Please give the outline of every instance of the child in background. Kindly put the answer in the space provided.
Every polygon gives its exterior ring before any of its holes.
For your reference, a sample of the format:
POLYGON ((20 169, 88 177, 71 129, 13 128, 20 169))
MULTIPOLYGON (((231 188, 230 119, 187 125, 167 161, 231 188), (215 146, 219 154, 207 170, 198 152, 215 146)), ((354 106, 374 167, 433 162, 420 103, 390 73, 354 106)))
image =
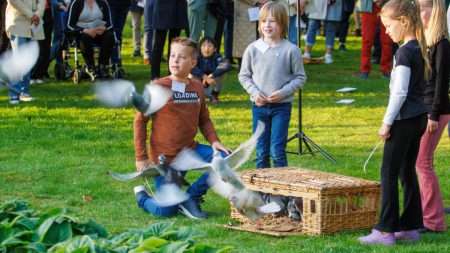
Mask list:
POLYGON ((223 59, 219 52, 217 52, 216 42, 212 38, 208 37, 204 37, 204 38, 200 40, 200 54, 198 58, 196 67, 192 70, 192 74, 201 81, 205 89, 205 93, 213 104, 217 104, 219 101, 219 95, 221 91, 222 87, 222 79, 223 75, 231 69, 231 65, 223 60, 223 59))
POLYGON ((423 215, 424 231, 428 230, 436 232, 441 232, 446 230, 444 207, 439 185, 438 179, 433 168, 433 156, 443 132, 450 121, 450 107, 448 91, 449 89, 449 83, 450 65, 447 63, 450 58, 450 44, 448 40, 448 34, 445 9, 444 4, 442 0, 419 0, 422 20, 425 30, 425 34, 432 71, 429 79, 426 83, 425 90, 425 104, 428 110, 428 120, 427 129, 422 137, 418 157, 416 163, 416 169, 419 180, 423 215))
POLYGON ((391 0, 385 4, 381 11, 381 18, 387 33, 395 43, 404 42, 397 51, 394 58, 394 67, 391 74, 389 103, 379 133, 380 137, 385 141, 383 159, 381 170, 381 209, 378 223, 369 235, 358 238, 362 244, 371 244, 394 245, 397 240, 418 241, 420 236, 418 230, 423 227, 420 194, 415 167, 415 163, 419 149, 420 139, 426 128, 426 108, 424 102, 424 81, 429 75, 430 67, 426 52, 426 43, 420 16, 419 3, 409 0, 391 0), (399 200, 398 183, 399 177, 402 183, 404 198, 403 212, 399 218, 399 200))
POLYGON ((256 168, 270 168, 270 157, 272 157, 274 167, 282 167, 287 166, 286 149, 288 131, 294 93, 305 84, 306 78, 301 53, 298 47, 285 39, 288 31, 288 17, 285 6, 281 3, 269 2, 260 9, 259 24, 259 31, 262 37, 248 46, 243 56, 239 79, 241 84, 249 94, 252 102, 253 132, 259 120, 265 124, 265 131, 257 141, 256 152, 256 168))
MULTIPOLYGON (((154 85, 160 85, 173 90, 173 96, 162 108, 150 117, 146 116, 140 112, 136 113, 134 121, 134 140, 136 160, 136 169, 141 170, 149 166, 152 162, 158 165, 158 155, 165 155, 167 164, 184 148, 191 148, 205 161, 210 162, 213 154, 213 148, 226 154, 231 153, 220 142, 209 115, 204 96, 202 84, 196 80, 187 78, 196 64, 197 52, 196 43, 186 38, 174 38, 171 43, 169 66, 170 76, 165 77, 154 81, 154 85), (199 128, 205 138, 212 146, 199 144, 194 140, 199 128), (147 152, 147 123, 152 120, 150 140, 150 153, 147 152)), ((205 173, 187 189, 190 199, 176 206, 161 207, 145 191, 144 186, 138 186, 134 189, 139 207, 154 215, 167 217, 174 215, 179 211, 190 218, 199 219, 208 217, 200 208, 201 199, 208 189, 208 173, 205 173)), ((157 188, 164 184, 164 178, 159 177, 154 181, 157 188)))

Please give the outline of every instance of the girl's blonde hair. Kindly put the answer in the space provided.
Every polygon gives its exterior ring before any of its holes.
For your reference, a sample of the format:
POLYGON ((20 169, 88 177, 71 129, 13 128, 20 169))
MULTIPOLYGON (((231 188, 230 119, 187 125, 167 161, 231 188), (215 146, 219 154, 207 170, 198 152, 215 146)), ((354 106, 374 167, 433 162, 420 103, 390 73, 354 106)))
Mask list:
POLYGON ((428 47, 431 47, 438 43, 441 39, 445 38, 449 39, 448 38, 447 17, 446 16, 444 0, 421 0, 425 5, 432 8, 430 19, 428 25, 428 27, 425 32, 426 43, 428 47))
POLYGON ((259 19, 258 30, 261 36, 263 37, 262 28, 262 21, 266 20, 269 15, 271 15, 275 20, 277 22, 281 29, 281 38, 286 38, 288 29, 288 20, 289 20, 287 12, 286 6, 281 3, 270 1, 265 4, 262 7, 259 13, 259 19))
POLYGON ((431 67, 429 59, 427 52, 427 46, 423 26, 420 15, 420 8, 419 3, 415 0, 389 0, 383 7, 381 11, 381 15, 386 16, 392 19, 400 20, 405 19, 406 21, 406 31, 414 32, 420 46, 423 59, 425 63, 425 78, 427 79, 431 72, 431 67), (390 14, 391 15, 387 16, 389 10, 390 14))

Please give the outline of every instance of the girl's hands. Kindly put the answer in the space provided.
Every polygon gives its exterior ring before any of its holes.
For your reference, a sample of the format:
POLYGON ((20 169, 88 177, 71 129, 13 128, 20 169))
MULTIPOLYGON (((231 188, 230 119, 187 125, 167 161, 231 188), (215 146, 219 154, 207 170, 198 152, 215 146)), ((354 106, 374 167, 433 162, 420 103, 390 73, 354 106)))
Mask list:
POLYGON ((381 128, 379 129, 379 133, 378 133, 381 139, 386 140, 390 138, 390 130, 391 126, 390 125, 382 124, 381 128))
POLYGON ((274 92, 267 98, 268 102, 272 103, 276 103, 282 100, 283 98, 280 91, 276 91, 274 92))
POLYGON ((426 131, 429 133, 433 133, 438 127, 438 123, 440 122, 436 121, 433 121, 435 120, 428 119, 428 121, 426 131))

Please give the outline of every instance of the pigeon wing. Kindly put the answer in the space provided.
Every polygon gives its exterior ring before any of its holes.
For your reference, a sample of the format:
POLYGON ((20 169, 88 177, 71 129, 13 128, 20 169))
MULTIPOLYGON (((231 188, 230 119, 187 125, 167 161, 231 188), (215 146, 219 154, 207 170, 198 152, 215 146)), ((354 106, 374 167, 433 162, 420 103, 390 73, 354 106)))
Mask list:
POLYGON ((211 168, 211 164, 207 162, 204 161, 196 152, 191 149, 185 148, 179 152, 172 162, 170 166, 176 170, 180 171, 184 171, 200 169, 206 169, 211 168))

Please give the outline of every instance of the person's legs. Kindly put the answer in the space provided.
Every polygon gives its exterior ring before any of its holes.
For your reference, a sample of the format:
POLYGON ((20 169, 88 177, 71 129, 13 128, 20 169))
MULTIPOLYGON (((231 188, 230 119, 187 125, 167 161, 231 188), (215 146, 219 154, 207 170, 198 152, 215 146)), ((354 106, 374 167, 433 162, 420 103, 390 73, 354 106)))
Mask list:
POLYGON ((144 12, 144 34, 145 32, 144 41, 144 59, 151 59, 153 44, 153 39, 154 35, 152 15, 153 13, 154 0, 147 0, 145 1, 144 12))
MULTIPOLYGON (((22 93, 29 94, 29 86, 31 74, 31 72, 27 72, 23 77, 22 80, 17 82, 13 83, 10 84, 13 89, 9 89, 9 93, 10 101, 18 101, 21 94, 22 93)), ((18 37, 13 35, 11 35, 10 39, 12 50, 14 51, 18 50, 18 47, 31 41, 30 40, 29 38, 18 37)))
POLYGON ((168 31, 166 30, 156 30, 154 34, 155 35, 154 39, 154 43, 152 51, 151 62, 152 60, 151 69, 151 79, 159 78, 160 76, 160 67, 162 55, 163 53, 166 36, 168 31))
POLYGON ((128 14, 129 6, 125 8, 124 6, 116 5, 110 5, 111 15, 111 17, 113 25, 114 32, 118 41, 117 40, 117 45, 115 45, 113 52, 112 50, 111 60, 113 64, 116 64, 121 65, 121 55, 122 35, 124 26, 126 22, 127 14, 128 14))
POLYGON ((289 123, 290 122, 292 105, 291 103, 284 103, 282 104, 274 105, 271 110, 272 125, 271 129, 270 148, 271 157, 273 162, 273 167, 287 167, 288 163, 286 155, 286 148, 288 135, 289 123))
MULTIPOLYGON (((190 38, 195 41, 198 42, 201 36, 203 28, 205 27, 205 22, 207 15, 206 4, 204 5, 198 6, 198 8, 192 8, 189 4, 188 7, 188 14, 189 24, 190 38)), ((214 36, 214 34, 211 35, 214 36)))
POLYGON ((305 56, 310 56, 312 48, 315 43, 316 39, 317 31, 320 27, 320 20, 310 19, 309 18, 309 23, 306 36, 306 39, 305 56))
POLYGON ((371 70, 371 50, 374 42, 375 34, 375 29, 377 22, 377 18, 378 18, 376 13, 372 13, 362 12, 361 15, 362 27, 361 25, 362 31, 362 41, 361 54, 360 73, 369 73, 371 70))
POLYGON ((114 45, 115 40, 114 35, 112 31, 105 31, 100 37, 99 35, 97 40, 100 46, 99 62, 99 66, 100 65, 106 66, 109 65, 110 60, 114 45))
POLYGON ((338 23, 334 21, 325 21, 325 32, 326 42, 325 40, 326 47, 325 62, 326 64, 330 64, 333 62, 332 55, 334 47, 334 43, 336 35, 336 30, 338 23))
POLYGON ((271 131, 271 127, 272 123, 270 115, 268 111, 270 109, 266 106, 259 107, 253 104, 252 108, 253 128, 253 132, 255 131, 259 120, 266 125, 264 131, 257 141, 256 148, 256 168, 267 168, 271 167, 270 164, 270 149, 271 131))
POLYGON ((298 44, 297 35, 298 37, 297 22, 297 15, 294 15, 289 17, 288 40, 292 43, 296 45, 298 44))
POLYGON ((420 196, 420 192, 416 174, 415 165, 420 144, 420 140, 425 130, 427 122, 427 118, 424 114, 422 117, 419 117, 409 120, 411 122, 408 125, 410 134, 408 139, 409 143, 406 155, 403 160, 404 160, 399 172, 400 179, 403 189, 404 196, 403 201, 403 210, 399 220, 399 227, 400 231, 408 231, 418 229, 423 227, 423 220, 420 196))
POLYGON ((217 18, 214 15, 213 16, 209 10, 206 10, 205 18, 204 29, 205 36, 212 38, 216 37, 215 36, 218 22, 217 18))
MULTIPOLYGON (((209 173, 205 172, 188 188, 187 192, 191 197, 193 199, 197 201, 199 201, 203 195, 205 195, 209 187, 208 181, 209 173)), ((197 145, 194 150, 199 156, 201 158, 206 162, 211 162, 211 161, 213 157, 213 151, 212 147, 208 145, 198 144, 197 145)))
POLYGON ((51 61, 56 58, 56 63, 62 63, 61 46, 63 42, 64 36, 64 29, 65 25, 64 18, 64 12, 58 9, 57 5, 52 5, 53 25, 53 36, 51 44, 50 55, 50 61, 51 61))
POLYGON ((178 212, 178 208, 175 204, 175 206, 171 206, 163 207, 161 206, 151 197, 143 190, 135 193, 138 206, 143 209, 143 210, 156 216, 163 217, 170 217, 176 215, 178 212))
POLYGON ((51 7, 44 10, 43 21, 45 24, 43 28, 44 30, 45 38, 39 41, 39 57, 32 72, 31 79, 43 79, 48 76, 48 69, 50 61, 50 55, 51 41, 53 26, 53 21, 51 7))
POLYGON ((349 20, 352 13, 352 12, 343 11, 342 19, 339 24, 339 28, 337 34, 337 35, 339 38, 340 45, 339 49, 341 50, 345 50, 346 49, 345 46, 349 28, 350 22, 349 20))
POLYGON ((141 44, 141 24, 142 12, 140 11, 133 11, 131 12, 132 20, 132 28, 133 38, 134 56, 140 56, 141 44))
POLYGON ((438 179, 434 170, 433 161, 434 157, 434 153, 446 126, 450 119, 450 115, 441 115, 440 118, 438 128, 433 133, 425 132, 421 139, 420 147, 416 163, 416 170, 419 181, 424 227, 434 231, 445 231, 447 227, 445 223, 445 218, 444 207, 438 179))
POLYGON ((79 37, 79 42, 80 50, 82 53, 85 62, 89 69, 93 70, 95 67, 94 53, 93 46, 95 42, 91 37, 83 33, 79 37))
POLYGON ((226 59, 230 60, 230 62, 232 61, 233 41, 234 18, 234 1, 228 1, 226 5, 227 9, 225 17, 224 39, 224 55, 226 59))
MULTIPOLYGON (((393 53, 393 42, 391 38, 386 34, 386 30, 384 26, 380 20, 380 36, 381 50, 380 69, 383 75, 389 75, 392 69, 393 53)), ((378 19, 380 19, 379 16, 378 19)))

